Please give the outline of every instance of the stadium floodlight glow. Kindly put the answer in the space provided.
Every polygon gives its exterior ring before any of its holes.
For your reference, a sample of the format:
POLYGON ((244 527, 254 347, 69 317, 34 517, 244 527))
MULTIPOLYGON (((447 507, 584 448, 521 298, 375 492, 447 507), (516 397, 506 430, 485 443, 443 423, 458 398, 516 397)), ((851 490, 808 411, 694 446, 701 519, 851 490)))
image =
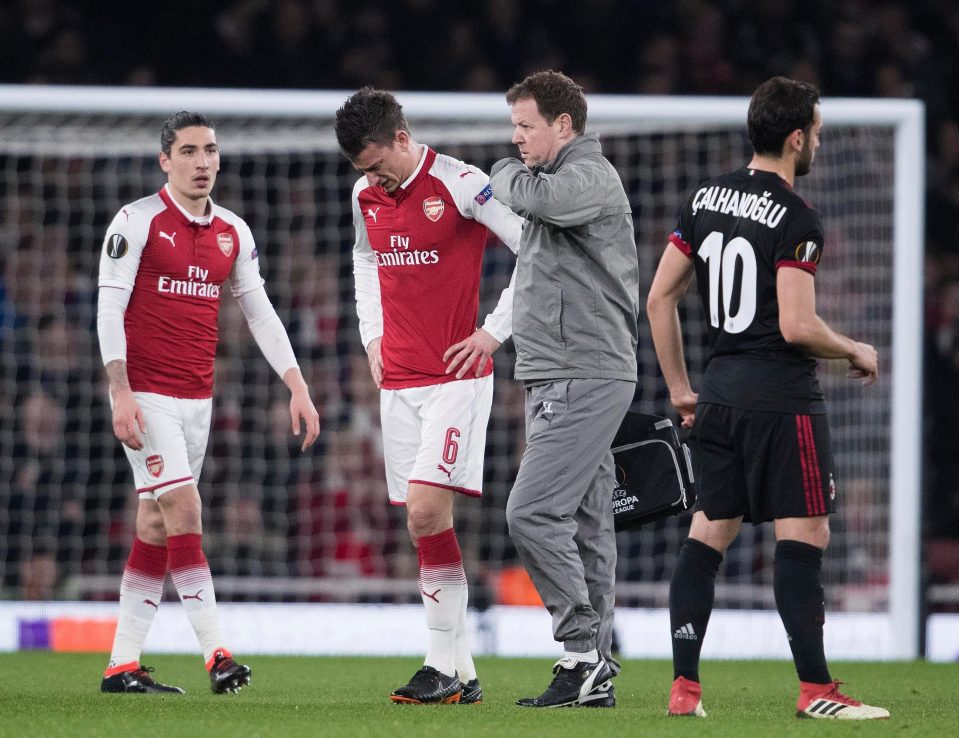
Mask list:
MULTIPOLYGON (((22 246, 6 254, 52 255, 63 244, 75 287, 93 281, 106 219, 125 201, 149 194, 162 182, 155 161, 161 119, 181 109, 198 109, 216 118, 224 161, 214 198, 240 211, 253 226, 265 264, 286 280, 271 279, 282 318, 299 321, 301 340, 314 342, 317 377, 339 376, 350 359, 336 355, 338 338, 357 343, 347 327, 331 341, 322 332, 353 320, 349 282, 333 286, 330 314, 307 326, 298 294, 307 272, 315 279, 349 273, 349 189, 356 175, 338 155, 331 118, 350 92, 204 89, 0 86, 0 238, 22 246)), ((829 610, 884 613, 889 637, 869 657, 913 658, 919 655, 923 272, 924 106, 916 100, 826 99, 822 102, 824 137, 812 173, 796 185, 823 216, 827 239, 816 292, 819 311, 847 334, 875 344, 880 352, 881 381, 868 390, 846 380, 840 362, 821 362, 820 378, 828 400, 840 495, 832 542, 824 560, 829 610)), ((608 154, 624 178, 634 210, 645 291, 685 195, 701 181, 747 161, 746 98, 598 96, 589 96, 589 127, 600 131, 608 154)), ((256 443, 218 449, 215 427, 202 494, 212 494, 215 476, 217 504, 253 500, 259 511, 259 568, 226 557, 220 565, 236 595, 305 598, 399 597, 396 576, 365 577, 340 560, 304 579, 314 557, 335 556, 338 532, 321 520, 306 524, 310 507, 275 469, 279 464, 293 476, 322 461, 261 456, 256 443), (350 583, 336 584, 343 571, 350 583)), ((122 481, 112 481, 114 440, 102 421, 102 388, 73 386, 66 374, 60 380, 83 416, 68 427, 66 443, 82 461, 70 474, 71 494, 85 500, 86 525, 65 533, 84 564, 65 572, 80 589, 120 571, 103 538, 123 492, 122 481)), ((513 155, 508 107, 502 94, 398 93, 417 139, 484 167, 500 156, 513 155)), ((499 370, 491 429, 488 496, 485 504, 464 505, 463 548, 495 570, 512 563, 502 511, 509 485, 518 431, 509 414, 508 372, 499 370)), ((648 606, 663 605, 668 575, 683 531, 673 522, 620 538, 620 600, 648 606)), ((716 595, 719 607, 769 607, 772 535, 747 529, 730 553, 716 595)), ((247 366, 227 347, 217 378, 228 412, 245 393, 263 392, 251 405, 264 408, 271 397, 266 369, 247 366)), ((644 412, 665 412, 663 386, 643 320, 640 387, 644 412)), ((402 546, 387 553, 385 528, 371 535, 372 556, 390 571, 402 571, 402 546)), ((233 552, 229 517, 211 510, 210 533, 233 552)), ((688 351, 694 384, 702 365, 702 336, 691 336, 688 351)), ((15 274, 51 284, 42 264, 22 260, 15 274)), ((41 528, 39 518, 26 516, 16 544, 23 548, 41 528)), ((490 252, 491 272, 508 279, 508 257, 490 252)), ((342 434, 362 434, 365 420, 344 406, 350 425, 342 434)), ((87 349, 77 358, 87 373, 98 369, 95 354, 87 349)), ((0 443, 17 447, 11 431, 0 428, 0 443)), ((683 310, 699 310, 691 296, 683 310)), ((0 549, 13 546, 0 532, 0 549)))

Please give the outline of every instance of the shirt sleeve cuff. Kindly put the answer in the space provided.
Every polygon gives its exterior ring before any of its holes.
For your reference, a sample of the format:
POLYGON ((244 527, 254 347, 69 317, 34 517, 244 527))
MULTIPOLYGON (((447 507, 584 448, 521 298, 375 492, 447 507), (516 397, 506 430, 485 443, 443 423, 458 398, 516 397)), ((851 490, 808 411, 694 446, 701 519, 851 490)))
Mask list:
POLYGON ((692 247, 675 233, 674 233, 669 236, 668 242, 677 248, 688 258, 692 259, 692 247))
POLYGON ((785 268, 797 268, 807 272, 815 276, 817 270, 817 266, 815 263, 791 260, 781 260, 776 263, 776 269, 785 268))

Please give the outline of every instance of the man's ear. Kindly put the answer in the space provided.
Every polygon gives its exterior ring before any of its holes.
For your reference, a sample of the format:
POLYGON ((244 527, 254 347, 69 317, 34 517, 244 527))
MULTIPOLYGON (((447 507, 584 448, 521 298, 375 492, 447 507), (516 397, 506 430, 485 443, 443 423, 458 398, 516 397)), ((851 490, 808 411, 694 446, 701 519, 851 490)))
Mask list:
POLYGON ((798 152, 802 151, 805 134, 801 129, 796 129, 789 134, 789 135, 786 139, 785 145, 788 151, 798 152))

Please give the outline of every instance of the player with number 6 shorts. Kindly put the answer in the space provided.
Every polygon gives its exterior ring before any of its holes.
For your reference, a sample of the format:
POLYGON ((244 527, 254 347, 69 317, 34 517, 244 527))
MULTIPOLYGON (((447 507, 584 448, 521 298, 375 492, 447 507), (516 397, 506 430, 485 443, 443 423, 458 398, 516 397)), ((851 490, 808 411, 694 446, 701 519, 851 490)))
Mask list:
POLYGON ((453 500, 457 494, 476 498, 482 494, 483 458, 493 385, 491 354, 512 332, 512 281, 481 328, 476 328, 482 260, 490 231, 515 253, 523 222, 493 198, 488 176, 474 167, 439 153, 413 140, 401 106, 393 95, 367 87, 350 96, 336 114, 336 136, 342 152, 362 175, 351 193, 355 238, 353 262, 360 335, 376 385, 381 389, 381 418, 390 503, 406 506, 408 529, 418 554, 420 591, 430 636, 423 667, 389 697, 396 704, 477 704, 483 696, 471 654, 466 620, 468 589, 461 553, 453 527, 453 500))
POLYGON ((477 379, 468 379, 428 386, 382 391, 380 403, 385 460, 390 502, 397 505, 405 505, 410 483, 450 490, 471 497, 480 497, 482 493, 486 432, 493 397, 493 376, 489 374, 477 379))

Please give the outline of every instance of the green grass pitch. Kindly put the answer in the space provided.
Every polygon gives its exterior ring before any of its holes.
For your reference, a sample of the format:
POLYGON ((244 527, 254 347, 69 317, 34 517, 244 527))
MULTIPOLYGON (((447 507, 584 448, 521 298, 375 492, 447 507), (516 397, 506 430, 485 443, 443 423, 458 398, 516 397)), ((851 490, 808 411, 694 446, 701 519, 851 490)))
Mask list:
POLYGON ((404 683, 421 662, 415 658, 249 657, 243 660, 253 668, 253 683, 236 695, 212 696, 200 657, 161 656, 145 659, 160 680, 186 689, 184 696, 106 695, 98 692, 105 656, 24 652, 0 655, 0 736, 163 736, 167 738, 211 737, 224 735, 259 736, 444 736, 687 736, 872 735, 947 736, 959 734, 959 665, 924 663, 838 663, 833 666, 834 676, 846 681, 848 693, 891 710, 892 719, 867 723, 797 720, 793 713, 798 684, 790 662, 742 661, 712 661, 703 663, 705 720, 665 717, 671 669, 665 661, 626 661, 615 683, 618 701, 616 709, 567 708, 552 710, 523 709, 513 705, 514 698, 540 693, 551 677, 549 659, 481 658, 477 663, 486 698, 482 706, 395 706, 387 700, 390 690, 404 683))

